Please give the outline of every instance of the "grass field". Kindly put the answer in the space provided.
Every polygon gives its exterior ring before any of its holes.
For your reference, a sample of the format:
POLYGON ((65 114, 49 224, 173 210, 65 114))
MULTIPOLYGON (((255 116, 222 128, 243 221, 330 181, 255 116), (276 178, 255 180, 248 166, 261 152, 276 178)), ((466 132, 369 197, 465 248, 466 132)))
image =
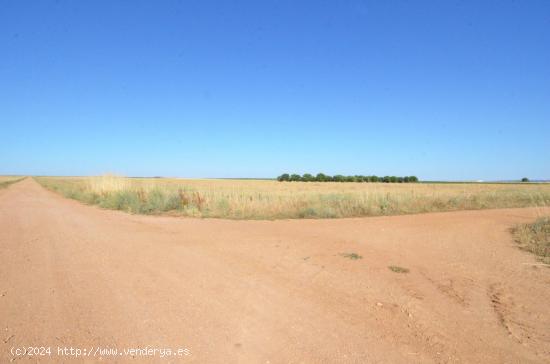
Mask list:
POLYGON ((0 176, 0 189, 6 187, 23 179, 25 177, 15 176, 0 176))
POLYGON ((550 206, 550 184, 412 184, 281 182, 266 180, 229 180, 141 178, 127 178, 112 176, 94 177, 36 177, 37 181, 45 187, 73 199, 111 209, 117 209, 133 213, 154 214, 165 213, 185 216, 239 219, 320 218, 331 218, 388 215, 472 209, 538 206, 550 206))

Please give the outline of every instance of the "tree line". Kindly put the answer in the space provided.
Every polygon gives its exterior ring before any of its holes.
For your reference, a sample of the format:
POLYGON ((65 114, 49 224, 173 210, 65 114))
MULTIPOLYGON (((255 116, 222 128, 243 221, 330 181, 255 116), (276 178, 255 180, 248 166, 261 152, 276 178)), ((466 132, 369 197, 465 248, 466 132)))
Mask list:
POLYGON ((402 177, 394 176, 383 176, 370 175, 372 176, 356 175, 352 176, 336 175, 332 176, 319 173, 315 176, 308 173, 302 175, 285 173, 277 177, 277 180, 281 182, 288 181, 317 182, 372 182, 395 183, 415 183, 419 181, 416 176, 406 176, 402 177))

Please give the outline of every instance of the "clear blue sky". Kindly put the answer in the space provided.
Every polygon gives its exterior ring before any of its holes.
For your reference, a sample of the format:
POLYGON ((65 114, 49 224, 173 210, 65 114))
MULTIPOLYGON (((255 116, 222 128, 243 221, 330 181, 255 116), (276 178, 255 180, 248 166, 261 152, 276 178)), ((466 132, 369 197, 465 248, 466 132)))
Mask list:
POLYGON ((0 5, 0 174, 87 175, 114 172, 127 175, 201 177, 272 177, 284 172, 341 174, 416 175, 424 179, 473 179, 550 178, 550 1, 115 1, 2 1, 0 5))

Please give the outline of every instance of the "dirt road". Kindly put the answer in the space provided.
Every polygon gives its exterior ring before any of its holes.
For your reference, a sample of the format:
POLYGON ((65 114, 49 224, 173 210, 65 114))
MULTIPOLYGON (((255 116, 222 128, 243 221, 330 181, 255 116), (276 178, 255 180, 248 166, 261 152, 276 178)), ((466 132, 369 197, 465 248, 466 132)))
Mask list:
POLYGON ((530 221, 550 209, 513 209, 426 214, 422 215, 329 220, 253 221, 206 220, 132 215, 86 206, 43 189, 30 177, 0 192, 0 361, 98 362, 295 363, 378 363, 445 362, 522 363, 550 361, 550 269, 524 263, 535 263, 534 257, 515 248, 508 230, 514 223, 530 221), (83 357, 57 356, 58 347, 88 348, 186 348, 190 355, 164 357, 140 355, 100 355, 83 357), (32 346, 51 346, 52 356, 14 357, 9 350, 32 346), (392 265, 408 268, 410 273, 394 273, 387 268, 392 265), (358 253, 363 259, 349 259, 341 253, 358 253))

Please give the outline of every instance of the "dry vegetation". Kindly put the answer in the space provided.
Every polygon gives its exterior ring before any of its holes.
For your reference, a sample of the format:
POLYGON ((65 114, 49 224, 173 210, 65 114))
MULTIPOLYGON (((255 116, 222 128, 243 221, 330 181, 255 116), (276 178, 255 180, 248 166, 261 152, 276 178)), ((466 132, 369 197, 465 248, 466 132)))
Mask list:
POLYGON ((6 187, 23 179, 24 179, 24 177, 14 176, 0 176, 0 189, 6 187))
POLYGON ((513 230, 514 237, 520 248, 535 254, 545 264, 550 265, 550 217, 542 217, 530 224, 524 224, 516 226, 513 230))
POLYGON ((83 178, 40 177, 35 179, 47 188, 83 202, 107 208, 147 214, 166 213, 185 216, 229 218, 234 219, 322 218, 329 218, 405 214, 437 211, 550 205, 550 184, 406 184, 314 182, 300 182, 284 183, 266 180, 203 180, 181 179, 129 178, 113 176, 83 178))

